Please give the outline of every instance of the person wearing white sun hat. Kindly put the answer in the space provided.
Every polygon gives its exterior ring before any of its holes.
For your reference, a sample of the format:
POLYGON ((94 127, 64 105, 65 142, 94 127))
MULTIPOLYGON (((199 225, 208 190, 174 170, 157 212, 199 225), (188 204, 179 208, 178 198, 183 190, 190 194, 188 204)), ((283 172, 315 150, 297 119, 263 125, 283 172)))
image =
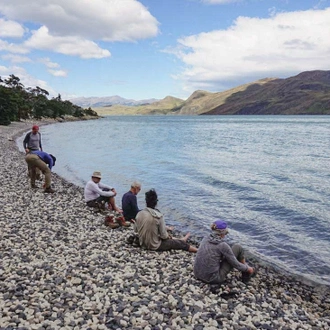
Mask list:
POLYGON ((101 171, 94 171, 91 177, 91 180, 87 182, 84 191, 84 196, 87 206, 94 207, 100 207, 105 210, 105 204, 108 203, 108 208, 120 213, 123 211, 117 207, 115 203, 115 198, 114 198, 117 194, 115 188, 111 187, 100 182, 102 178, 101 171))

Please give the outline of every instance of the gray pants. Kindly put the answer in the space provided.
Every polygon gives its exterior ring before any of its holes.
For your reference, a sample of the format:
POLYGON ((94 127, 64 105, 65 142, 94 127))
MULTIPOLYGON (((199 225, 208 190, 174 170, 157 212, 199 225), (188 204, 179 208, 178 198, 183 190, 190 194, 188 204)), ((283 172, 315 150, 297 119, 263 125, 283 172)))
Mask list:
MULTIPOLYGON (((225 259, 221 262, 220 266, 219 277, 219 283, 225 282, 227 274, 233 269, 232 265, 225 259)), ((241 262, 245 259, 244 252, 243 248, 238 244, 234 244, 231 248, 236 258, 239 262, 241 262)))

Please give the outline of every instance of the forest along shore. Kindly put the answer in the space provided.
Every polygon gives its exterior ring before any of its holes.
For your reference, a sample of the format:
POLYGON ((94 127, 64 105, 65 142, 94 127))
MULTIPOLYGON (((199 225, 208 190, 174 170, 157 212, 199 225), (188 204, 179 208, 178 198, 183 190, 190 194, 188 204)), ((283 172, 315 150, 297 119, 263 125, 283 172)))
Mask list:
POLYGON ((156 253, 139 249, 126 244, 125 240, 133 228, 111 230, 103 225, 103 216, 88 209, 83 200, 83 189, 67 182, 55 174, 51 176, 56 194, 44 194, 41 181, 37 190, 30 189, 24 154, 18 150, 14 139, 31 128, 31 122, 22 122, 0 127, 0 174, 2 178, 0 224, 1 228, 0 239, 0 329, 59 329, 64 327, 75 329, 219 329, 330 329, 330 288, 323 286, 309 286, 291 277, 260 265, 257 276, 247 285, 241 283, 239 272, 232 272, 227 284, 236 295, 227 297, 222 289, 219 294, 212 294, 207 287, 193 278, 194 255, 181 251, 156 253))

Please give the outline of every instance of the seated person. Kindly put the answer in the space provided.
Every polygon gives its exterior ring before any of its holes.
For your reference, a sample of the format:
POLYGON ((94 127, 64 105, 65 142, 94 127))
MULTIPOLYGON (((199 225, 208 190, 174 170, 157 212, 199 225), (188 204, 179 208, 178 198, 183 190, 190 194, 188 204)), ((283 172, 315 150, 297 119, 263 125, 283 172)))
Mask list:
POLYGON ((134 227, 135 231, 138 233, 139 237, 140 246, 146 249, 158 251, 179 250, 183 250, 191 252, 197 252, 197 248, 190 245, 186 242, 190 235, 189 233, 181 239, 171 238, 167 231, 163 216, 159 210, 155 208, 157 204, 158 200, 157 194, 155 190, 151 189, 145 195, 147 207, 136 214, 136 219, 134 227))
POLYGON ((195 259, 194 268, 194 274, 197 279, 208 284, 220 284, 224 282, 228 273, 234 268, 235 268, 242 272, 242 282, 247 283, 254 272, 253 268, 248 266, 245 261, 244 250, 240 245, 234 244, 231 248, 224 240, 225 236, 228 234, 227 223, 221 220, 216 220, 211 226, 212 232, 209 236, 204 237, 200 245, 195 259))
POLYGON ((135 181, 131 184, 131 187, 129 191, 123 195, 122 200, 122 204, 123 214, 126 221, 135 222, 135 218, 138 212, 140 211, 137 204, 137 199, 136 195, 140 192, 141 188, 141 184, 139 182, 135 181))
POLYGON ((101 172, 95 171, 92 175, 91 180, 87 182, 84 191, 84 196, 87 206, 94 207, 100 207, 105 210, 105 204, 108 203, 108 208, 120 213, 123 211, 117 207, 115 203, 116 190, 111 187, 101 183, 101 172))

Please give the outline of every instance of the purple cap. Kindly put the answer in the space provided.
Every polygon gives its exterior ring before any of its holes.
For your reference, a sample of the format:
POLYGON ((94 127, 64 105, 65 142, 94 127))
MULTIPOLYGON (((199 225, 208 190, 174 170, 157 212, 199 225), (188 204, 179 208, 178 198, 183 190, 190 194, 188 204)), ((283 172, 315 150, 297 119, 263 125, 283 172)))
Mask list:
POLYGON ((216 230, 223 230, 227 228, 227 223, 225 221, 218 219, 220 220, 216 220, 214 223, 215 227, 216 225, 216 230))

